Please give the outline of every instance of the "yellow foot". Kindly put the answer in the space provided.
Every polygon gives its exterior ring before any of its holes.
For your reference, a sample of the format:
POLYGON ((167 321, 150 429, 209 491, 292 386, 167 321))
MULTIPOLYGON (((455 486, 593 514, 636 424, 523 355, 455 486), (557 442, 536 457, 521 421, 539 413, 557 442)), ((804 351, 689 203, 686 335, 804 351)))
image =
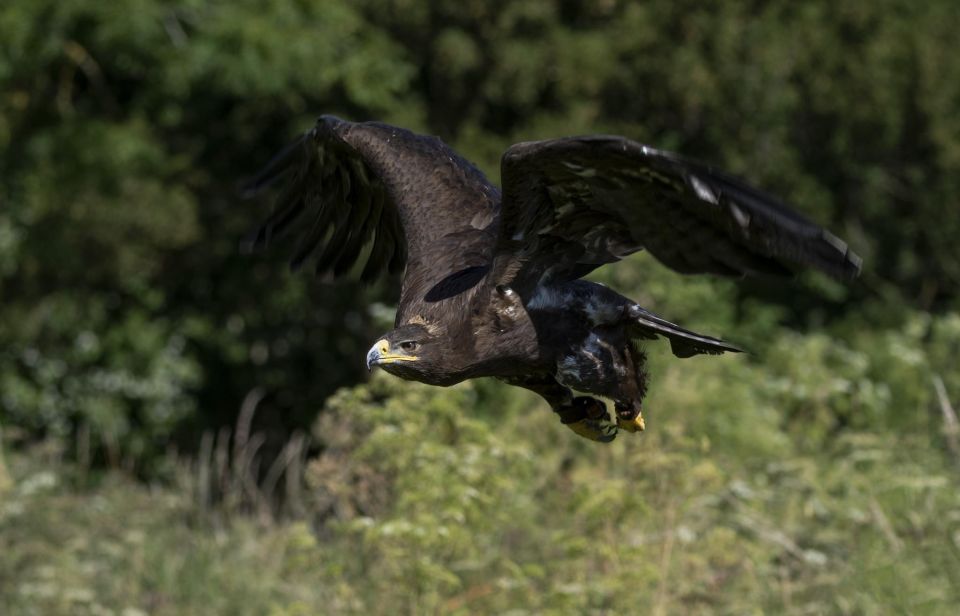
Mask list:
POLYGON ((632 433, 641 432, 645 430, 645 423, 642 414, 638 414, 634 419, 626 419, 619 417, 617 419, 617 425, 619 428, 632 433))
POLYGON ((565 421, 565 425, 582 437, 594 441, 607 443, 613 441, 617 434, 617 425, 611 421, 605 405, 602 401, 587 397, 580 397, 573 400, 571 409, 573 417, 565 421))
POLYGON ((565 424, 569 428, 577 434, 592 441, 607 443, 613 441, 617 434, 617 425, 607 419, 591 419, 587 418, 576 422, 565 424))

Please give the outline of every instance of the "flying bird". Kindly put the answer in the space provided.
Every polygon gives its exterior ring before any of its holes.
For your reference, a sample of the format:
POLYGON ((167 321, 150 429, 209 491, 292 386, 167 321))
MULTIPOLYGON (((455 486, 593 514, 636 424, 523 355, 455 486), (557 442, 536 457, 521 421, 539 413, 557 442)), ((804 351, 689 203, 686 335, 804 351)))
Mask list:
POLYGON ((719 169, 618 136, 592 135, 519 143, 508 148, 501 158, 502 189, 495 186, 479 170, 438 139, 379 122, 354 123, 328 115, 279 154, 243 190, 248 197, 282 180, 273 214, 244 241, 247 249, 259 249, 279 239, 292 248, 292 268, 308 265, 319 275, 339 277, 363 260, 361 280, 369 281, 385 273, 403 274, 395 328, 376 341, 366 357, 367 368, 377 366, 401 378, 444 387, 476 377, 493 377, 540 394, 567 427, 587 439, 609 443, 619 431, 643 431, 642 402, 648 385, 641 340, 665 338, 677 357, 740 351, 735 345, 683 328, 656 315, 604 285, 581 279, 592 270, 644 249, 677 273, 734 276, 790 276, 798 266, 812 266, 842 280, 858 276, 861 261, 842 241, 772 196, 719 169), (613 420, 603 399, 612 400, 613 420))

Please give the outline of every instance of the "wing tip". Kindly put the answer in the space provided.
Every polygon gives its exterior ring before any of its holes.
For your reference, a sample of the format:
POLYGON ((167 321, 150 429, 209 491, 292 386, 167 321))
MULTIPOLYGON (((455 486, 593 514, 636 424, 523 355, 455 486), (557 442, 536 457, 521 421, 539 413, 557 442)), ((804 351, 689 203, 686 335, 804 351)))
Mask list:
POLYGON ((824 229, 821 230, 820 239, 829 246, 830 256, 834 262, 830 268, 826 268, 828 272, 843 280, 852 280, 858 277, 862 270, 863 260, 858 254, 851 250, 846 242, 828 231, 824 229))
POLYGON ((254 229, 241 238, 238 244, 238 249, 241 254, 252 254, 266 247, 269 241, 268 236, 268 231, 266 227, 261 226, 254 229))
POLYGON ((252 177, 239 183, 237 189, 242 199, 249 199, 258 195, 292 170, 296 162, 301 159, 297 152, 303 147, 307 140, 315 136, 316 130, 315 128, 301 134, 299 138, 288 144, 271 158, 262 169, 252 177))

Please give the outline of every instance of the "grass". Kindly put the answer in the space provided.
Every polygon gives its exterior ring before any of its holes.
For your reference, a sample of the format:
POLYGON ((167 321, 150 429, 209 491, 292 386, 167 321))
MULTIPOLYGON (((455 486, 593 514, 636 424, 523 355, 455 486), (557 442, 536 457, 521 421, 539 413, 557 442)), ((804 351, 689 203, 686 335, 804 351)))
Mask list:
MULTIPOLYGON (((771 415, 756 389, 729 386, 753 368, 747 363, 704 361, 667 369, 647 408, 682 410, 656 413, 649 432, 602 448, 575 438, 531 397, 481 382, 442 391, 378 377, 368 386, 343 391, 330 401, 312 437, 325 448, 296 473, 297 508, 264 508, 265 496, 244 499, 244 481, 202 461, 178 462, 173 484, 148 486, 115 472, 87 478, 43 451, 7 453, 7 481, 0 506, 0 595, 6 614, 308 614, 629 613, 951 614, 960 602, 960 495, 955 463, 942 438, 918 431, 847 430, 810 445, 809 436, 771 415), (702 397, 717 388, 739 412, 709 418, 711 404, 684 411, 690 392, 671 381, 693 378, 702 397), (477 406, 501 409, 483 420, 461 411, 477 406), (216 476, 227 477, 212 489, 208 483, 216 476)), ((254 455, 237 451, 230 459, 249 460, 254 455)), ((254 472, 248 462, 234 474, 254 472)))
MULTIPOLYGON (((63 442, 4 450, 0 435, 0 605, 6 614, 531 614, 953 614, 960 603, 960 452, 955 406, 960 386, 954 363, 960 344, 960 315, 910 315, 894 330, 854 322, 837 324, 845 337, 822 331, 801 335, 778 326, 774 317, 748 320, 762 354, 676 361, 662 345, 649 346, 653 385, 645 406, 647 433, 621 436, 609 447, 586 442, 564 428, 539 399, 526 392, 483 380, 445 389, 409 384, 376 372, 370 383, 341 391, 328 401, 310 435, 294 434, 275 462, 264 463, 263 436, 252 432, 259 393, 251 393, 233 426, 202 437, 191 459, 168 456, 166 480, 145 484, 120 471, 101 471, 65 461, 63 442)), ((690 286, 685 324, 727 319, 693 297, 703 289, 690 286)))

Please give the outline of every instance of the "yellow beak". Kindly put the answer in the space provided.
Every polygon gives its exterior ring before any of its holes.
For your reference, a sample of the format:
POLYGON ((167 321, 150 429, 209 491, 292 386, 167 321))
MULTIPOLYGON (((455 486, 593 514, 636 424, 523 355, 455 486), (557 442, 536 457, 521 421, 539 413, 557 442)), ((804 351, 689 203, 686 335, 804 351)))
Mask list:
POLYGON ((372 366, 393 363, 399 361, 416 361, 418 357, 410 355, 391 353, 389 341, 382 339, 375 343, 371 349, 367 352, 366 362, 368 370, 372 369, 372 366))

